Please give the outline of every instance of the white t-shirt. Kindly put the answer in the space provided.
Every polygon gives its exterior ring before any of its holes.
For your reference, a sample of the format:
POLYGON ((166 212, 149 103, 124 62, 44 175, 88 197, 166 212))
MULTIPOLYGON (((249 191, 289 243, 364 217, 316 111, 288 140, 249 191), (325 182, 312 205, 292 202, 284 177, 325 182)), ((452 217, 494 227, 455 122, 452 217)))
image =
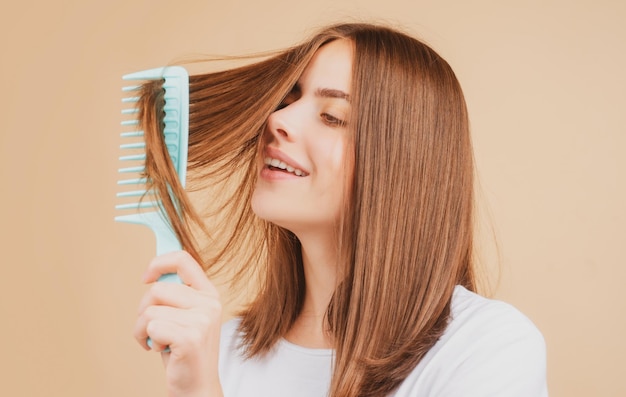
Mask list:
MULTIPOLYGON (((443 335, 390 397, 543 397, 547 397, 545 344, 543 337, 531 321, 511 305, 482 297, 458 285, 454 292, 451 308, 451 320, 443 335)), ((311 349, 298 346, 281 339, 269 354, 261 358, 244 359, 239 345, 241 340, 237 328, 239 320, 235 319, 223 325, 220 353, 220 378, 225 397, 327 397, 331 376, 333 349, 311 349)))

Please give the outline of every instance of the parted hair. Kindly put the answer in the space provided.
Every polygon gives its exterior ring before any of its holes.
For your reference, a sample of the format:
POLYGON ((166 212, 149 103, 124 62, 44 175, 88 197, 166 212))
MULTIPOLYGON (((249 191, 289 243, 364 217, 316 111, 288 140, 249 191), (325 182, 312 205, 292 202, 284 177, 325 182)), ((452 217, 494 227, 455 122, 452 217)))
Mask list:
POLYGON ((299 240, 292 232, 255 217, 250 204, 257 176, 257 158, 268 116, 280 106, 318 49, 333 40, 348 39, 354 46, 351 94, 350 157, 355 166, 344 211, 337 227, 341 277, 330 302, 325 321, 335 352, 330 397, 381 396, 390 393, 402 382, 441 336, 449 320, 451 298, 456 284, 476 290, 472 260, 473 242, 473 159, 466 106, 460 85, 449 64, 425 43, 394 29, 373 24, 353 23, 328 26, 303 43, 274 54, 254 63, 223 71, 190 76, 189 189, 200 187, 210 193, 211 212, 197 211, 178 181, 163 144, 161 123, 162 89, 159 83, 145 83, 139 106, 147 144, 146 176, 159 195, 183 246, 209 271, 226 271, 237 284, 252 278, 258 281, 258 291, 241 313, 240 329, 248 357, 264 355, 289 331, 302 308, 305 284, 299 240), (198 241, 208 241, 213 250, 205 250, 198 241), (174 193, 174 201, 169 200, 168 188, 174 193))

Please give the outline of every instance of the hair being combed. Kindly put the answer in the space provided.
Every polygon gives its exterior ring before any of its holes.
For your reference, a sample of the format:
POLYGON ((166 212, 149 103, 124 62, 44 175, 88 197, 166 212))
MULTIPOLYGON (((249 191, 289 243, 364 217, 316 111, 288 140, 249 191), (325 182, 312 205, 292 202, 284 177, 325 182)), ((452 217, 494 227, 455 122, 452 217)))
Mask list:
MULTIPOLYGON (((460 85, 448 64, 428 46, 395 30, 367 24, 344 24, 328 27, 308 41, 253 65, 190 77, 190 132, 189 155, 190 185, 215 190, 226 183, 236 188, 215 198, 212 214, 221 219, 208 235, 207 219, 194 211, 163 156, 155 157, 160 166, 147 169, 148 176, 163 195, 169 185, 180 202, 180 218, 176 217, 175 228, 185 247, 210 271, 222 266, 240 282, 255 275, 260 281, 258 293, 242 313, 241 330, 249 356, 265 354, 291 328, 302 306, 305 285, 299 241, 291 232, 261 220, 252 213, 250 202, 256 179, 256 157, 266 121, 295 84, 317 50, 327 42, 344 37, 354 44, 353 79, 351 90, 351 155, 354 159, 354 174, 345 212, 338 228, 343 278, 338 285, 328 308, 327 323, 336 354, 330 396, 383 396, 396 389, 440 337, 449 321, 450 301, 456 284, 475 289, 472 261, 473 221, 473 162, 467 113, 460 85), (218 249, 208 256, 193 242, 192 230, 200 230, 218 249), (236 254, 245 256, 237 265, 227 261, 236 254)), ((145 89, 142 118, 146 128, 158 135, 158 89, 145 89)), ((158 141, 148 142, 148 153, 159 153, 158 141)))

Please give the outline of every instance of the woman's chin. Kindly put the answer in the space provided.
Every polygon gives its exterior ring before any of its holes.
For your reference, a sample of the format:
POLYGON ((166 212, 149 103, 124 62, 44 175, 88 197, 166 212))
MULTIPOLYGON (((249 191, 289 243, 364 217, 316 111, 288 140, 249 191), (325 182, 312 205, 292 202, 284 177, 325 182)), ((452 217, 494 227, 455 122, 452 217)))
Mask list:
POLYGON ((258 196, 261 196, 255 192, 252 197, 251 204, 251 208, 255 215, 261 219, 276 224, 280 226, 285 217, 286 212, 284 206, 281 209, 281 205, 273 201, 258 196))

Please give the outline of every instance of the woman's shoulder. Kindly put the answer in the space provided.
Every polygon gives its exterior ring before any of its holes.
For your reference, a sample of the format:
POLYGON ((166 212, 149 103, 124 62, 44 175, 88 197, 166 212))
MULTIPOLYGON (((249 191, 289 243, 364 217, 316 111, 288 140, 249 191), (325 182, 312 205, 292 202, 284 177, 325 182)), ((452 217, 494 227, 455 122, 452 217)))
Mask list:
POLYGON ((454 291, 451 306, 451 316, 450 323, 448 328, 449 332, 462 330, 466 332, 478 332, 483 333, 492 330, 502 330, 510 328, 514 328, 518 333, 526 332, 535 338, 543 340, 543 337, 533 322, 524 314, 514 306, 503 301, 487 298, 469 290, 461 286, 457 286, 454 291))
POLYGON ((456 396, 547 396, 546 375, 546 346, 542 334, 530 319, 515 307, 505 302, 486 298, 457 285, 452 298, 450 320, 446 330, 439 340, 424 357, 405 381, 395 396, 399 397, 421 395, 456 396))
POLYGON ((242 343, 242 336, 239 330, 240 318, 234 318, 227 321, 222 325, 220 337, 220 347, 219 356, 220 372, 223 373, 231 373, 233 368, 238 368, 245 362, 245 349, 242 343))
POLYGON ((442 339, 448 343, 458 343, 466 348, 466 354, 474 356, 483 355, 487 358, 501 356, 515 360, 520 360, 524 358, 533 363, 539 363, 545 360, 545 342, 542 334, 533 322, 523 313, 512 305, 503 301, 487 298, 468 290, 460 286, 456 286, 451 305, 451 318, 447 329, 442 339))
POLYGON ((227 348, 229 350, 236 350, 241 344, 241 333, 239 330, 239 326, 241 322, 241 318, 236 317, 227 321, 223 324, 221 328, 220 341, 221 349, 227 348))
POLYGON ((225 335, 231 337, 238 333, 239 324, 241 323, 241 318, 239 317, 235 317, 231 319, 230 319, 223 323, 221 330, 221 332, 223 336, 225 335))

